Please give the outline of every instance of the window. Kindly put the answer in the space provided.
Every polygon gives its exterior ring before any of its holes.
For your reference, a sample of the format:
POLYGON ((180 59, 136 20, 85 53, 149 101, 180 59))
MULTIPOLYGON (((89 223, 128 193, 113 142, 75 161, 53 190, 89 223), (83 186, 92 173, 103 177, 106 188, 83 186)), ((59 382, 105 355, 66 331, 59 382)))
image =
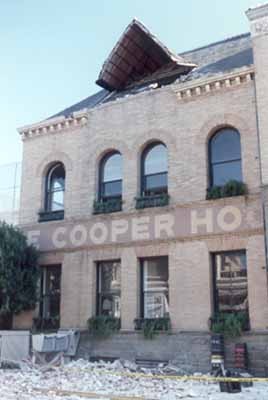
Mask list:
POLYGON ((215 133, 210 140, 209 145, 210 169, 210 182, 211 186, 223 186, 227 182, 231 180, 242 181, 241 154, 240 135, 238 131, 232 128, 224 128, 215 133))
POLYGON ((65 170, 63 164, 57 163, 50 169, 47 175, 46 186, 46 195, 45 210, 51 212, 64 210, 64 202, 65 180, 65 170))
POLYGON ((214 288, 214 308, 216 313, 228 313, 233 312, 248 311, 248 299, 247 276, 247 267, 246 254, 244 250, 240 251, 233 251, 213 254, 213 266, 214 288))
POLYGON ((54 265, 52 266, 42 267, 41 284, 41 290, 40 313, 40 317, 42 321, 48 321, 43 323, 42 322, 42 326, 47 328, 52 327, 58 328, 60 319, 60 308, 61 286, 61 265, 54 265))
POLYGON ((141 314, 142 318, 161 318, 168 317, 169 313, 169 308, 168 304, 169 300, 168 289, 168 257, 158 257, 143 260, 141 266, 141 289, 142 293, 141 306, 141 314))
POLYGON ((157 142, 150 145, 145 149, 142 155, 141 182, 141 189, 142 195, 155 195, 165 193, 167 193, 168 189, 168 164, 167 149, 165 145, 161 142, 157 142))
POLYGON ((99 262, 97 266, 97 285, 98 289, 97 298, 97 315, 103 315, 118 318, 120 318, 120 306, 121 284, 121 265, 120 261, 107 261, 103 262, 99 262))
POLYGON ((105 156, 102 160, 100 166, 100 192, 99 194, 100 200, 106 201, 107 200, 117 198, 121 198, 122 194, 122 155, 118 152, 112 152, 105 156))

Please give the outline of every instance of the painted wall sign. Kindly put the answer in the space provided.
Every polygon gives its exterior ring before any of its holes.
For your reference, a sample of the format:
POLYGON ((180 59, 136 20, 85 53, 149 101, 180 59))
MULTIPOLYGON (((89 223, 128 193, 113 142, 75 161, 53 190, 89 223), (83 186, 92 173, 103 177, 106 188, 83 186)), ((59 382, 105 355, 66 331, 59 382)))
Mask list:
POLYGON ((42 251, 48 251, 64 249, 71 249, 117 243, 125 243, 133 241, 148 241, 158 239, 171 239, 192 237, 202 235, 233 232, 245 229, 251 229, 261 227, 261 216, 255 211, 246 212, 246 208, 244 204, 239 205, 227 205, 219 207, 201 207, 197 208, 179 207, 172 209, 168 212, 159 213, 159 211, 148 215, 143 214, 139 215, 135 214, 120 215, 116 216, 94 217, 86 221, 80 222, 70 222, 66 221, 51 223, 44 223, 29 227, 23 228, 28 238, 28 242, 33 244, 42 251))

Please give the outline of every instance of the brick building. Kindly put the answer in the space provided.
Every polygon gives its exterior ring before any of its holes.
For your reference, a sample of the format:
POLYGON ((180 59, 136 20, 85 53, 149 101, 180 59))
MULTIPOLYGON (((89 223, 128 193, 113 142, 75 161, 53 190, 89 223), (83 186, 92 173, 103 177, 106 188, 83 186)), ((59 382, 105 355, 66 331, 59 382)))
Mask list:
MULTIPOLYGON (((208 338, 215 316, 225 314, 241 315, 244 319, 248 342, 267 344, 268 310, 265 223, 267 215, 268 149, 266 132, 268 91, 266 75, 268 68, 268 4, 248 11, 251 32, 178 55, 171 52, 136 19, 130 23, 105 62, 97 81, 102 88, 99 92, 42 122, 20 128, 23 144, 23 158, 20 224, 32 242, 40 247, 42 268, 41 301, 35 315, 37 323, 46 326, 86 329, 88 319, 99 314, 121 319, 121 331, 102 344, 86 338, 82 353, 114 357, 125 356, 132 358, 176 359, 195 368, 207 368, 209 355, 208 338), (145 341, 138 329, 146 319, 161 319, 160 328, 170 319, 172 329, 169 335, 161 334, 152 342, 145 341)), ((32 312, 15 317, 14 327, 24 327, 32 324, 32 312)), ((255 366, 261 373, 266 364, 265 360, 257 360, 255 366)))

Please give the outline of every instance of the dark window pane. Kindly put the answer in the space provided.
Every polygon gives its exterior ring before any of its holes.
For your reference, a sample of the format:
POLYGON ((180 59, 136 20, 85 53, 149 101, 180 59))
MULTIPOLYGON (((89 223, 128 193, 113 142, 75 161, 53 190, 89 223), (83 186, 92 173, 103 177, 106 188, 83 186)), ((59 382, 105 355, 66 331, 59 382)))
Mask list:
POLYGON ((214 164, 214 162, 218 162, 232 160, 241 158, 240 139, 240 135, 236 130, 232 129, 222 129, 213 136, 211 140, 211 160, 214 164))
POLYGON ((58 191, 56 192, 52 192, 51 195, 51 211, 56 211, 63 210, 64 208, 64 192, 62 191, 58 191))
POLYGON ((101 291, 104 292, 116 290, 120 290, 121 276, 121 267, 119 262, 108 262, 106 263, 101 263, 100 265, 101 287, 101 291))
POLYGON ((216 289, 217 311, 224 312, 247 311, 248 307, 248 298, 247 275, 246 255, 244 251, 221 253, 215 255, 215 269, 216 289))
POLYGON ((48 267, 44 267, 42 271, 42 279, 43 283, 42 292, 42 297, 41 318, 59 318, 60 314, 60 305, 61 283, 61 266, 52 266, 48 267))
POLYGON ((119 153, 115 153, 108 157, 105 161, 103 167, 103 182, 107 182, 111 181, 120 180, 122 179, 122 155, 119 153))
POLYGON ((143 271, 144 305, 144 318, 162 318, 168 315, 169 311, 168 300, 168 257, 160 257, 158 258, 150 259, 144 261, 143 271))
POLYGON ((116 318, 120 318, 120 295, 114 294, 101 294, 100 297, 100 313, 101 315, 112 316, 116 318))
POLYGON ((51 168, 48 174, 47 179, 46 205, 46 211, 56 211, 64 209, 64 201, 65 179, 65 172, 64 168, 62 164, 57 164, 51 168))
POLYGON ((149 190, 151 189, 167 187, 167 173, 161 173, 163 174, 159 174, 147 176, 145 178, 145 190, 149 190))
POLYGON ((167 172, 168 168, 167 151, 167 149, 165 145, 161 144, 157 144, 149 150, 145 157, 144 163, 145 163, 144 167, 144 171, 145 175, 154 174, 163 172, 167 172))
POLYGON ((120 262, 100 262, 99 265, 99 273, 98 292, 99 314, 103 315, 112 316, 118 318, 120 317, 120 301, 121 279, 121 266, 120 262))
POLYGON ((223 185, 230 180, 233 180, 242 181, 241 161, 232 161, 234 162, 230 162, 221 164, 214 164, 212 167, 212 177, 213 179, 212 184, 221 186, 223 185))
POLYGON ((122 181, 113 181, 115 182, 110 182, 104 183, 103 188, 103 196, 106 197, 120 196, 122 193, 122 181))
POLYGON ((61 164, 51 170, 51 173, 49 183, 50 190, 55 190, 64 189, 65 179, 65 172, 64 168, 61 164))

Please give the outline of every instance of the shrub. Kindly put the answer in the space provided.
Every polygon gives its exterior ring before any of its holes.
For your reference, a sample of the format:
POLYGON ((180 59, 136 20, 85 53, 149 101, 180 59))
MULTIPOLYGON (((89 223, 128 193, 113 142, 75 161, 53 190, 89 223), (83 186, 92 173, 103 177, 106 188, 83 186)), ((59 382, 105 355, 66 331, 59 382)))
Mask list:
POLYGON ((229 180, 225 185, 221 186, 213 186, 207 189, 207 197, 206 195, 207 200, 229 197, 245 195, 247 192, 247 188, 245 183, 234 180, 229 180))
POLYGON ((11 316, 20 312, 34 309, 38 298, 37 293, 37 285, 40 274, 40 270, 38 266, 38 252, 34 247, 28 245, 25 235, 17 228, 4 222, 0 222, 0 315, 2 319, 7 319, 11 316))
POLYGON ((121 324, 121 322, 119 318, 112 317, 108 316, 98 315, 100 316, 96 316, 89 318, 88 322, 88 326, 89 332, 93 335, 97 337, 107 337, 116 332, 120 330, 121 324))
POLYGON ((148 339, 153 339, 158 332, 162 331, 166 331, 166 332, 170 331, 171 327, 170 318, 168 317, 164 317, 166 318, 139 318, 134 320, 135 328, 137 330, 142 330, 145 338, 148 339))
POLYGON ((238 312, 236 313, 218 313, 215 317, 211 319, 212 323, 211 325, 211 329, 213 333, 222 334, 226 335, 228 337, 236 337, 241 336, 242 332, 248 329, 248 314, 245 312, 238 312))

